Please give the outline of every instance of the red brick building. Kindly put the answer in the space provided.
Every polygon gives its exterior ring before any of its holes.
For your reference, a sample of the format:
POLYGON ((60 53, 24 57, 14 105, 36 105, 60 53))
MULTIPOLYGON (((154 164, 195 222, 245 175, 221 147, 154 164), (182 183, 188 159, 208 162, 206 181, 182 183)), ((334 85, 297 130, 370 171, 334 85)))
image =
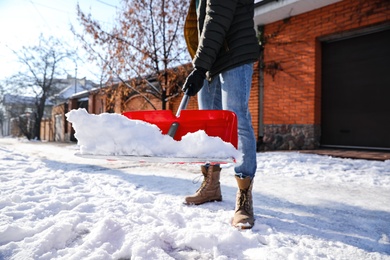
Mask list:
POLYGON ((262 142, 260 149, 264 150, 309 149, 321 146, 390 149, 390 107, 389 103, 390 91, 390 0, 330 0, 316 1, 298 0, 274 1, 264 0, 256 2, 255 21, 261 32, 264 51, 261 65, 264 69, 254 76, 251 106, 254 128, 262 142))

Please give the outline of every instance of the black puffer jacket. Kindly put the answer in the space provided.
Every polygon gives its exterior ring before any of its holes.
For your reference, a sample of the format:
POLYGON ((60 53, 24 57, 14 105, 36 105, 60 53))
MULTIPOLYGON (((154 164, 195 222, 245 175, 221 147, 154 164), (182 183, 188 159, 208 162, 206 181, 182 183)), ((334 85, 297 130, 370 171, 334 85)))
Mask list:
POLYGON ((259 46, 254 28, 254 23, 253 19, 254 11, 254 0, 199 0, 199 17, 197 17, 195 0, 191 0, 190 7, 186 18, 184 35, 195 67, 201 67, 209 71, 209 76, 213 76, 225 70, 247 63, 256 61, 259 56, 259 46))

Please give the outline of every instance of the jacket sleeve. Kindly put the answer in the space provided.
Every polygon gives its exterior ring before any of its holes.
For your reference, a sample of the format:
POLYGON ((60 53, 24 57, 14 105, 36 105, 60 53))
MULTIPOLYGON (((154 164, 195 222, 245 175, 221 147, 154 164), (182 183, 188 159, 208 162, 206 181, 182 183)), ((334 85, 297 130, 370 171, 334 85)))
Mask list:
POLYGON ((226 35, 234 18, 236 8, 238 0, 207 0, 206 2, 204 22, 202 28, 197 51, 193 61, 194 67, 201 67, 207 70, 210 70, 220 50, 224 43, 226 35))

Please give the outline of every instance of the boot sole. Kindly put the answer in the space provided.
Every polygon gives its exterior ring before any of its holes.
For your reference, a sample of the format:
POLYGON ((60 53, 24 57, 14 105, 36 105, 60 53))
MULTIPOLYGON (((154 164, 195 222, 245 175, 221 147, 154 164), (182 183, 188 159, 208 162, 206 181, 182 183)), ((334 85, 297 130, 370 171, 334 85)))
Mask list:
POLYGON ((251 224, 247 222, 248 223, 241 223, 233 224, 233 220, 231 223, 231 225, 239 230, 243 230, 252 229, 254 225, 254 222, 252 226, 251 224))
POLYGON ((212 199, 202 202, 198 203, 192 202, 187 203, 189 202, 184 202, 184 204, 189 205, 199 205, 211 202, 218 202, 222 201, 222 197, 220 198, 212 199))

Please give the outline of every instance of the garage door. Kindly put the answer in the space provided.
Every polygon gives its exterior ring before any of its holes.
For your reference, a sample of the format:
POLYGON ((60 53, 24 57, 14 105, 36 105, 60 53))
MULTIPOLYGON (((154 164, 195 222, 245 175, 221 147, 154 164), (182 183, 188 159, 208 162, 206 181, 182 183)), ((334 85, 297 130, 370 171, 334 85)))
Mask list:
POLYGON ((321 146, 329 146, 374 148, 390 150, 390 29, 358 36, 346 39, 322 42, 322 101, 321 146))

